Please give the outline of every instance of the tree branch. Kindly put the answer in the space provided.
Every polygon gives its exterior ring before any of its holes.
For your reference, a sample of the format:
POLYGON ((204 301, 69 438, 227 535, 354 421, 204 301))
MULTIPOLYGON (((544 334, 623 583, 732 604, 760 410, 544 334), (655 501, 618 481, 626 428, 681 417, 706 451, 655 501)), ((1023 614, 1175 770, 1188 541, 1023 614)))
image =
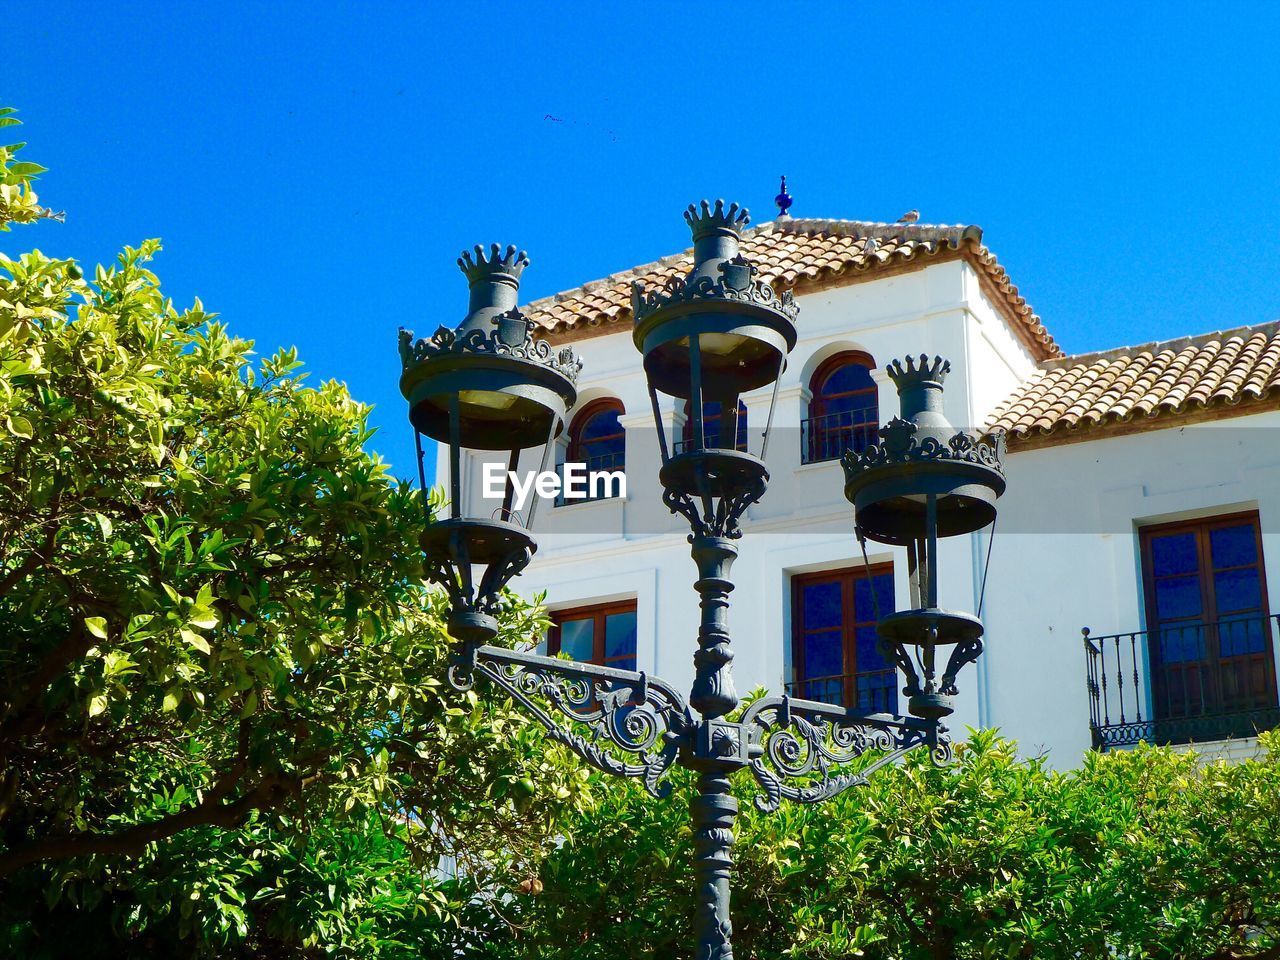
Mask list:
POLYGON ((886 889, 871 888, 868 892, 874 898, 889 906, 898 917, 900 921, 907 929, 908 935, 917 946, 931 950, 935 945, 922 928, 913 918, 903 902, 896 896, 886 889))
POLYGON ((234 802, 223 803, 217 789, 211 790, 202 802, 191 808, 158 820, 129 827, 115 834, 82 834, 71 836, 47 838, 0 855, 0 877, 4 877, 38 861, 58 860, 87 855, 120 856, 137 856, 143 852, 148 844, 169 838, 178 833, 197 826, 237 827, 252 810, 272 808, 292 792, 290 784, 281 778, 267 778, 234 802))
POLYGON ((50 685, 73 662, 83 656, 93 646, 93 639, 84 627, 81 620, 72 620, 67 636, 44 657, 34 674, 23 682, 23 693, 8 706, 4 720, 0 725, 0 755, 9 752, 6 745, 37 732, 44 720, 40 712, 34 708, 50 685))
POLYGON ((12 569, 0 581, 0 595, 7 593, 11 588, 26 577, 42 564, 48 562, 48 555, 52 550, 58 529, 56 524, 51 527, 42 547, 31 551, 23 561, 12 569))

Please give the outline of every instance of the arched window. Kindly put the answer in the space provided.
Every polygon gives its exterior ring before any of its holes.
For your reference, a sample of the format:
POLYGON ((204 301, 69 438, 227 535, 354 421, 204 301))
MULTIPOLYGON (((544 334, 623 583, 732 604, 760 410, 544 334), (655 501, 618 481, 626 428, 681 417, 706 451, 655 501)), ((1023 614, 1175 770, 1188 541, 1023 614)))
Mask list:
POLYGON ((808 419, 803 424, 802 450, 803 462, 809 463, 840 458, 847 451, 859 452, 876 441, 878 432, 878 397, 876 384, 870 375, 875 363, 867 353, 851 351, 838 354, 823 362, 815 372, 810 382, 811 396, 808 419))
MULTIPOLYGON (((707 399, 703 404, 704 447, 710 448, 723 446, 722 439, 722 419, 721 402, 707 399)), ((686 400, 684 407, 685 420, 681 438, 676 447, 675 453, 683 452, 694 448, 693 426, 690 401, 686 400)), ((744 453, 747 449, 747 409, 744 403, 739 399, 736 428, 736 437, 734 448, 744 453)))
POLYGON ((615 398, 603 398, 588 403, 574 418, 570 426, 568 447, 565 460, 565 464, 581 464, 585 467, 587 496, 570 498, 563 494, 557 500, 558 505, 569 502, 607 498, 618 494, 617 483, 594 482, 592 473, 621 471, 625 470, 625 432, 619 417, 625 412, 622 403, 615 398))

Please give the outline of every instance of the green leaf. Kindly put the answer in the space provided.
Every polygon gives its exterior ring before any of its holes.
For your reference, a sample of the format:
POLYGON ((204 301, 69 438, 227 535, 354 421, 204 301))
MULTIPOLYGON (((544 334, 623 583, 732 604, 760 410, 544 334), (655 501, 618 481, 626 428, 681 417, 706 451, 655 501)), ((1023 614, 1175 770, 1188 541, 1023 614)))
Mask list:
POLYGON ((33 437, 33 427, 31 421, 24 417, 16 414, 7 418, 7 427, 10 433, 16 436, 29 439, 33 437))
POLYGON ((103 713, 106 709, 108 704, 108 698, 106 692, 100 692, 91 697, 88 710, 88 713, 91 718, 103 713))
POLYGON ((33 177, 41 174, 47 172, 47 168, 32 162, 15 162, 9 166, 8 170, 10 174, 18 177, 33 177))
POLYGON ((196 606, 192 608, 189 620, 191 624, 202 629, 211 629, 216 627, 219 622, 218 614, 214 610, 204 607, 196 606))
POLYGON ((180 632, 182 639, 189 645, 206 654, 211 654, 211 647, 207 640, 199 634, 186 628, 182 628, 180 632))
POLYGON ((84 618, 84 625, 90 634, 100 639, 108 639, 105 618, 98 616, 84 618))
POLYGON ((105 679, 126 676, 137 672, 137 664, 125 653, 118 651, 109 651, 103 658, 103 670, 105 679))

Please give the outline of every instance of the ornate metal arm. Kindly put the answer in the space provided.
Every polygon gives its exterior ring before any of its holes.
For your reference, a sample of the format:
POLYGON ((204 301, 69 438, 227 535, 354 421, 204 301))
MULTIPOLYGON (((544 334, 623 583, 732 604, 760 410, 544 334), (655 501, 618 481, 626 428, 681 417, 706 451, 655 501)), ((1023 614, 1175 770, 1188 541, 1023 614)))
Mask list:
POLYGON ((506 692, 546 728, 551 737, 606 773, 641 779, 653 796, 666 797, 671 785, 663 780, 696 724, 687 703, 672 687, 645 674, 485 645, 461 649, 459 659, 449 670, 450 683, 459 690, 470 689, 476 671, 506 692), (572 722, 566 727, 553 715, 558 712, 572 722))
POLYGON ((776 810, 782 798, 809 803, 824 801, 852 787, 865 785, 872 773, 921 745, 930 746, 935 762, 946 763, 951 755, 951 744, 944 727, 936 721, 878 713, 867 714, 823 703, 783 696, 763 698, 750 704, 740 722, 750 741, 751 769, 765 792, 754 801, 761 811, 776 810), (854 771, 842 769, 872 750, 885 751, 884 755, 854 771))

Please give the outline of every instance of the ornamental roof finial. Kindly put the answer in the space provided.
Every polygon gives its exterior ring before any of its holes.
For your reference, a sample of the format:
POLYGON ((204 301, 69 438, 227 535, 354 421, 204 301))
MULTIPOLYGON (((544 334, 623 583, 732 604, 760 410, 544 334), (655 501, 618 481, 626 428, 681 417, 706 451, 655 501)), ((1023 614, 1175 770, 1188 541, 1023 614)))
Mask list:
POLYGON ((780 191, 774 199, 779 211, 779 218, 789 218, 789 209, 793 202, 793 198, 787 191, 787 185, 786 176, 782 174, 781 178, 780 191))

